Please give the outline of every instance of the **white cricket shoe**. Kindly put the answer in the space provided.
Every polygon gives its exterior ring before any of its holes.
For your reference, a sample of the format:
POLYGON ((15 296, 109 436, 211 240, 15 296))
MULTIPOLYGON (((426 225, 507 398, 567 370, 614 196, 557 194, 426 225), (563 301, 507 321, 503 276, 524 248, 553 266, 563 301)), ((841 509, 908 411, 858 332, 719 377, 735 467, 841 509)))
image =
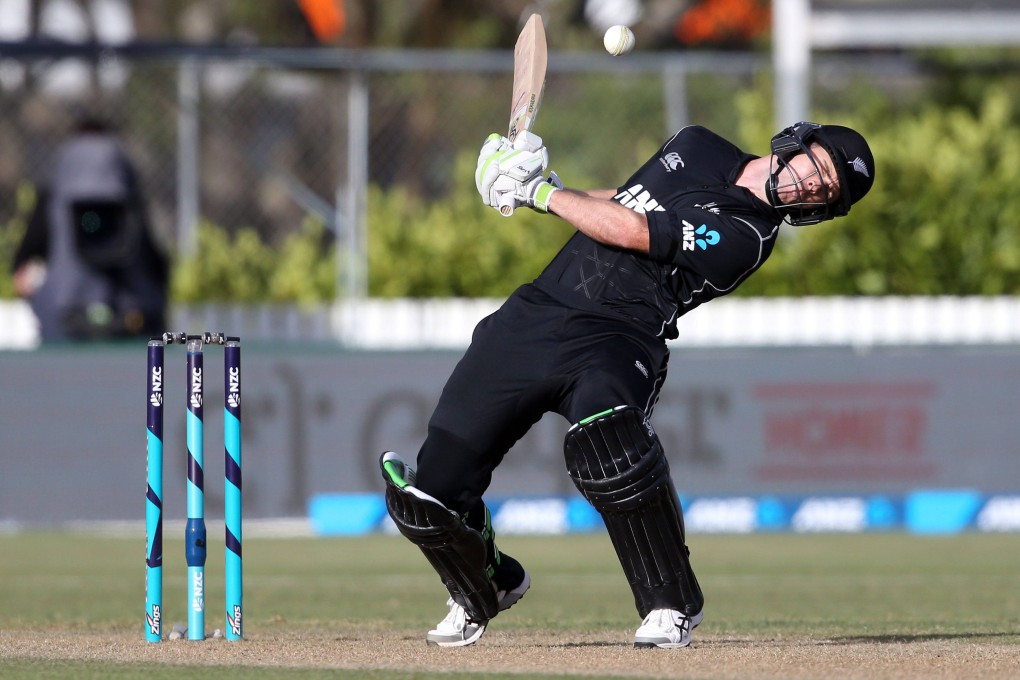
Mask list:
MULTIPOLYGON (((446 617, 435 628, 427 633, 426 640, 427 644, 445 647, 455 647, 471 645, 481 637, 485 630, 488 621, 474 621, 463 607, 450 598, 446 603, 450 610, 446 617)), ((506 591, 501 590, 497 592, 499 611, 508 609, 521 599, 530 586, 530 576, 524 571, 524 578, 516 588, 506 591)))
POLYGON ((429 631, 426 637, 426 642, 431 645, 437 645, 443 647, 456 647, 470 645, 477 641, 484 632, 487 621, 473 621, 463 607, 450 598, 446 601, 450 609, 446 617, 437 624, 436 628, 429 631))
MULTIPOLYGON (((520 583, 515 588, 508 590, 498 590, 497 595, 499 610, 501 612, 510 608, 523 597, 530 587, 530 575, 522 569, 523 577, 520 583)), ((503 554, 503 560, 511 559, 508 555, 503 554)))
POLYGON ((686 647, 691 643, 691 631, 700 624, 703 619, 703 611, 691 617, 686 616, 677 610, 669 609, 657 609, 650 612, 636 631, 634 644, 635 648, 681 648, 686 647))

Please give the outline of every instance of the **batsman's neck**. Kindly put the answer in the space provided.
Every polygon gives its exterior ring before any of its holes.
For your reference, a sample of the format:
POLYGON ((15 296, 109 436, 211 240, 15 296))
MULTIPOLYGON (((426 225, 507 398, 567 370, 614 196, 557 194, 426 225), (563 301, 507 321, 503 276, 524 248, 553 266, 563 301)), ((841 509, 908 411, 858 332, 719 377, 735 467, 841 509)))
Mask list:
POLYGON ((771 156, 767 156, 750 160, 740 172, 736 180, 736 185, 746 188, 758 198, 767 204, 769 204, 768 198, 765 192, 765 185, 770 173, 771 163, 771 156))

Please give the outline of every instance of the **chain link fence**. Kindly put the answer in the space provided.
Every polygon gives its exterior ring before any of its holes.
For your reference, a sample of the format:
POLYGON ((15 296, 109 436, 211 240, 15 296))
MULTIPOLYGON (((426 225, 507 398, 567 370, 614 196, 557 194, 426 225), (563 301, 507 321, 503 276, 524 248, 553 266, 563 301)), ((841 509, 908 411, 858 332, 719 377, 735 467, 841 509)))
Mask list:
MULTIPOLYGON (((369 187, 438 202, 473 182, 464 172, 487 133, 506 130, 512 75, 510 51, 428 51, 241 48, 111 48, 0 43, 0 258, 10 259, 58 143, 65 139, 82 111, 102 114, 115 126, 138 167, 154 227, 167 250, 183 261, 195 253, 199 225, 213 225, 232 235, 250 229, 273 249, 314 220, 326 227, 322 253, 335 253, 337 300, 367 295, 367 241, 374 225, 368 204, 369 187)), ((536 130, 551 148, 552 166, 575 185, 615 187, 671 133, 688 122, 702 123, 738 141, 747 113, 734 104, 738 93, 759 91, 768 103, 772 77, 766 53, 648 53, 614 59, 600 53, 562 52, 551 54, 543 107, 536 130)), ((906 59, 880 60, 859 57, 819 61, 815 86, 831 107, 835 91, 862 74, 877 83, 917 76, 906 59)), ((765 129, 772 129, 769 105, 759 112, 765 129)), ((750 151, 766 152, 767 138, 750 151)))
MULTIPOLYGON (((487 133, 504 129, 508 115, 512 56, 504 52, 344 52, 273 50, 146 51, 141 49, 91 50, 87 47, 44 48, 20 45, 0 49, 0 223, 23 221, 31 204, 31 189, 44 182, 55 148, 66 138, 81 113, 99 113, 114 125, 137 164, 157 231, 170 250, 183 255, 193 248, 195 225, 206 221, 232 232, 249 227, 272 245, 312 215, 356 249, 357 235, 367 228, 363 193, 369 184, 385 190, 398 187, 412 195, 440 201, 456 182, 471 181, 454 175, 458 153, 474 153, 487 133)), ((725 55, 692 60, 629 59, 624 68, 585 54, 552 59, 539 132, 566 145, 556 151, 569 153, 591 138, 611 156, 643 139, 657 140, 686 120, 703 99, 707 107, 714 92, 743 88, 762 63, 761 57, 725 55), (713 88, 684 88, 683 77, 692 70, 713 80, 713 88), (721 89, 719 78, 733 79, 721 89)), ((619 162, 591 166, 596 180, 616 183, 619 162)))

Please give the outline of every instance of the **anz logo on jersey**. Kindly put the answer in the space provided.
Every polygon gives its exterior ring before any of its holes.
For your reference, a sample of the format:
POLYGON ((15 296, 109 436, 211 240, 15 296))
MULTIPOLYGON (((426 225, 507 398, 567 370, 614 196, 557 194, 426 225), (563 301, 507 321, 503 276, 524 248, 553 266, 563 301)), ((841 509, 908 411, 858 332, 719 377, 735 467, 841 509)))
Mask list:
POLYGON ((664 209, 641 184, 636 184, 623 190, 614 197, 615 200, 624 206, 641 214, 653 211, 664 211, 664 209))
POLYGON ((683 251, 693 251, 696 247, 706 251, 709 246, 714 246, 720 242, 721 236, 717 231, 708 229, 704 223, 700 227, 696 227, 686 220, 682 220, 683 226, 683 251))

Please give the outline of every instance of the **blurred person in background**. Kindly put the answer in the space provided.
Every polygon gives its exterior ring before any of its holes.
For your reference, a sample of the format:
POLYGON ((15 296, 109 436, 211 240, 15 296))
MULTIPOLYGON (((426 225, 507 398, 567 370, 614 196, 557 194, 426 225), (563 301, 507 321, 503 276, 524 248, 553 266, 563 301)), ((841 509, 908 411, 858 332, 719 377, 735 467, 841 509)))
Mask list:
POLYGON ((38 191, 36 206, 13 262, 15 291, 29 301, 39 322, 41 339, 45 342, 158 335, 165 330, 169 275, 169 260, 153 236, 136 170, 115 134, 103 118, 90 113, 79 116, 72 135, 58 148, 48 176, 38 191))

